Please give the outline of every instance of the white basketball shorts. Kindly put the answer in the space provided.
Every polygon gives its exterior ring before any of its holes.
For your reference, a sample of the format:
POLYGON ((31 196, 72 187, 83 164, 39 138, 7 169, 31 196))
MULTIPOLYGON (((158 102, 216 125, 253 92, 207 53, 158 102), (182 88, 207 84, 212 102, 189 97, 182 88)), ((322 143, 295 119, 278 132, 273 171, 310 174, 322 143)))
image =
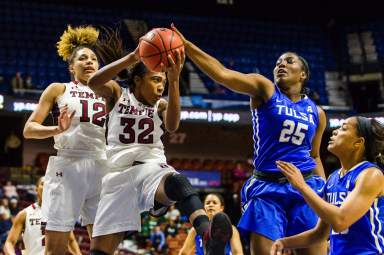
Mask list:
POLYGON ((101 197, 93 229, 93 237, 121 232, 141 230, 141 221, 140 212, 148 211, 154 206, 155 194, 162 178, 171 173, 177 173, 172 167, 162 163, 143 163, 143 164, 132 166, 123 171, 109 173, 102 179, 102 188, 101 197))
POLYGON ((77 220, 81 217, 82 226, 93 224, 96 214, 98 204, 100 199, 101 185, 101 181, 106 171, 106 160, 100 160, 76 157, 52 156, 49 160, 45 177, 43 192, 42 209, 43 221, 47 223, 46 228, 48 230, 63 232, 67 232, 72 231, 77 220))

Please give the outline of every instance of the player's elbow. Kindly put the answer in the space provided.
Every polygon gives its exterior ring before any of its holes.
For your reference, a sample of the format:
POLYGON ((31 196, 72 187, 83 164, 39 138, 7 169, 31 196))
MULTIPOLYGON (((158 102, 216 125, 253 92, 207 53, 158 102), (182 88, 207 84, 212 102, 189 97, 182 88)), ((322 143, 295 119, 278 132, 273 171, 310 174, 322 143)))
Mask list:
POLYGON ((30 130, 30 123, 26 123, 26 124, 23 130, 23 136, 25 139, 29 139, 33 138, 30 130))
POLYGON ((348 229, 349 225, 346 221, 344 217, 340 217, 332 224, 332 228, 335 232, 339 233, 343 232, 348 229))
POLYGON ((169 125, 166 126, 166 130, 170 133, 173 133, 177 131, 179 127, 179 126, 178 122, 177 124, 169 125))

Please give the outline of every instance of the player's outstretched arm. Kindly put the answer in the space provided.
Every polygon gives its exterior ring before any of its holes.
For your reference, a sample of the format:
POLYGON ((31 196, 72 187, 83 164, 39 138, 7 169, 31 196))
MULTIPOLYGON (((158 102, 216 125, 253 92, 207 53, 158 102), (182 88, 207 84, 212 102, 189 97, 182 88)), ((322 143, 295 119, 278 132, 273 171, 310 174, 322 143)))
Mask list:
POLYGON ((24 128, 23 134, 26 139, 34 138, 35 139, 44 139, 61 133, 65 131, 70 127, 71 123, 73 117, 75 112, 68 112, 67 106, 60 109, 60 115, 58 119, 58 126, 46 126, 42 125, 52 108, 58 96, 64 93, 65 89, 64 84, 58 83, 53 83, 44 90, 41 96, 38 104, 36 108, 31 115, 27 121, 24 128))
POLYGON ((184 242, 183 246, 180 251, 179 254, 180 255, 187 255, 191 254, 191 250, 192 252, 195 248, 195 240, 196 232, 194 228, 192 228, 189 232, 185 241, 184 242))
POLYGON ((185 39, 181 33, 172 25, 172 29, 179 34, 183 41, 187 56, 206 74, 212 79, 230 89, 236 92, 248 95, 251 97, 259 99, 265 102, 273 95, 274 89, 274 83, 262 75, 256 74, 246 74, 231 70, 223 66, 218 60, 206 53, 191 42, 185 39))
POLYGON ((166 130, 169 132, 174 132, 178 129, 180 120, 180 114, 181 108, 180 101, 179 82, 179 78, 181 70, 182 70, 185 58, 185 55, 183 51, 176 50, 175 53, 176 59, 175 63, 169 54, 168 59, 170 66, 166 69, 168 82, 168 103, 166 103, 164 99, 160 104, 160 107, 162 111, 162 114, 166 130))
POLYGON ((23 210, 18 213, 14 219, 12 227, 9 232, 8 236, 4 245, 3 250, 6 255, 16 255, 15 250, 14 248, 24 228, 26 218, 26 214, 25 210, 23 210))
POLYGON ((71 254, 76 255, 82 255, 81 251, 77 242, 74 234, 73 231, 71 231, 69 236, 68 245, 68 250, 71 254))
POLYGON ((88 79, 87 83, 90 88, 96 93, 101 96, 105 98, 110 98, 115 95, 116 85, 118 86, 117 82, 112 81, 120 72, 138 62, 139 61, 138 48, 136 50, 121 58, 107 65, 100 69, 96 72, 88 79))
POLYGON ((327 240, 330 232, 330 226, 320 219, 319 220, 315 228, 296 235, 276 240, 273 244, 271 248, 270 255, 280 255, 284 254, 283 251, 292 250, 290 249, 307 248, 319 244, 327 240))
POLYGON ((383 195, 384 179, 384 175, 379 169, 373 168, 369 168, 363 171, 358 177, 354 188, 352 192, 348 194, 346 198, 340 207, 330 204, 317 195, 306 183, 299 169, 296 168, 293 164, 286 162, 278 161, 277 166, 287 178, 290 183, 301 193, 308 204, 324 222, 331 225, 333 230, 336 232, 342 232, 362 217, 370 208, 376 198, 383 195))

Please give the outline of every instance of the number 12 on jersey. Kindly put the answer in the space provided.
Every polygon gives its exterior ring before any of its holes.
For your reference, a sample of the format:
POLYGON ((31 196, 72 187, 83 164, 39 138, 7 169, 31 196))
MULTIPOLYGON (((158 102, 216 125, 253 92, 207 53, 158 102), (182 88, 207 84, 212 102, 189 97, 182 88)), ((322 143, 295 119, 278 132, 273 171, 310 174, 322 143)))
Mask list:
POLYGON ((283 123, 283 128, 280 133, 279 142, 290 142, 296 145, 301 145, 305 137, 305 131, 309 130, 308 129, 308 125, 298 122, 297 125, 294 121, 290 120, 285 120, 283 123))

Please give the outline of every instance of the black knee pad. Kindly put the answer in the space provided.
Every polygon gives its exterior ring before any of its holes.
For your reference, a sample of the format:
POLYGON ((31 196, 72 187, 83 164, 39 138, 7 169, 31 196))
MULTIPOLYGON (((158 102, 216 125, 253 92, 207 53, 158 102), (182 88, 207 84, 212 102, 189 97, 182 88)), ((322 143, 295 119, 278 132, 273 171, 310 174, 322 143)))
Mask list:
POLYGON ((175 174, 170 176, 166 179, 164 184, 165 192, 169 199, 176 201, 180 210, 182 215, 184 215, 188 217, 197 210, 203 209, 203 205, 200 199, 190 183, 186 177, 180 174, 175 174))
POLYGON ((154 207, 150 209, 149 214, 152 216, 157 218, 165 215, 167 212, 169 208, 169 206, 163 204, 155 200, 154 205, 154 207))
POLYGON ((197 195, 197 194, 190 183, 186 177, 180 174, 175 174, 167 177, 164 184, 165 193, 169 199, 179 202, 184 200, 190 196, 193 195, 197 195))
POLYGON ((90 255, 109 255, 109 254, 102 251, 96 250, 91 250, 90 253, 90 255))

